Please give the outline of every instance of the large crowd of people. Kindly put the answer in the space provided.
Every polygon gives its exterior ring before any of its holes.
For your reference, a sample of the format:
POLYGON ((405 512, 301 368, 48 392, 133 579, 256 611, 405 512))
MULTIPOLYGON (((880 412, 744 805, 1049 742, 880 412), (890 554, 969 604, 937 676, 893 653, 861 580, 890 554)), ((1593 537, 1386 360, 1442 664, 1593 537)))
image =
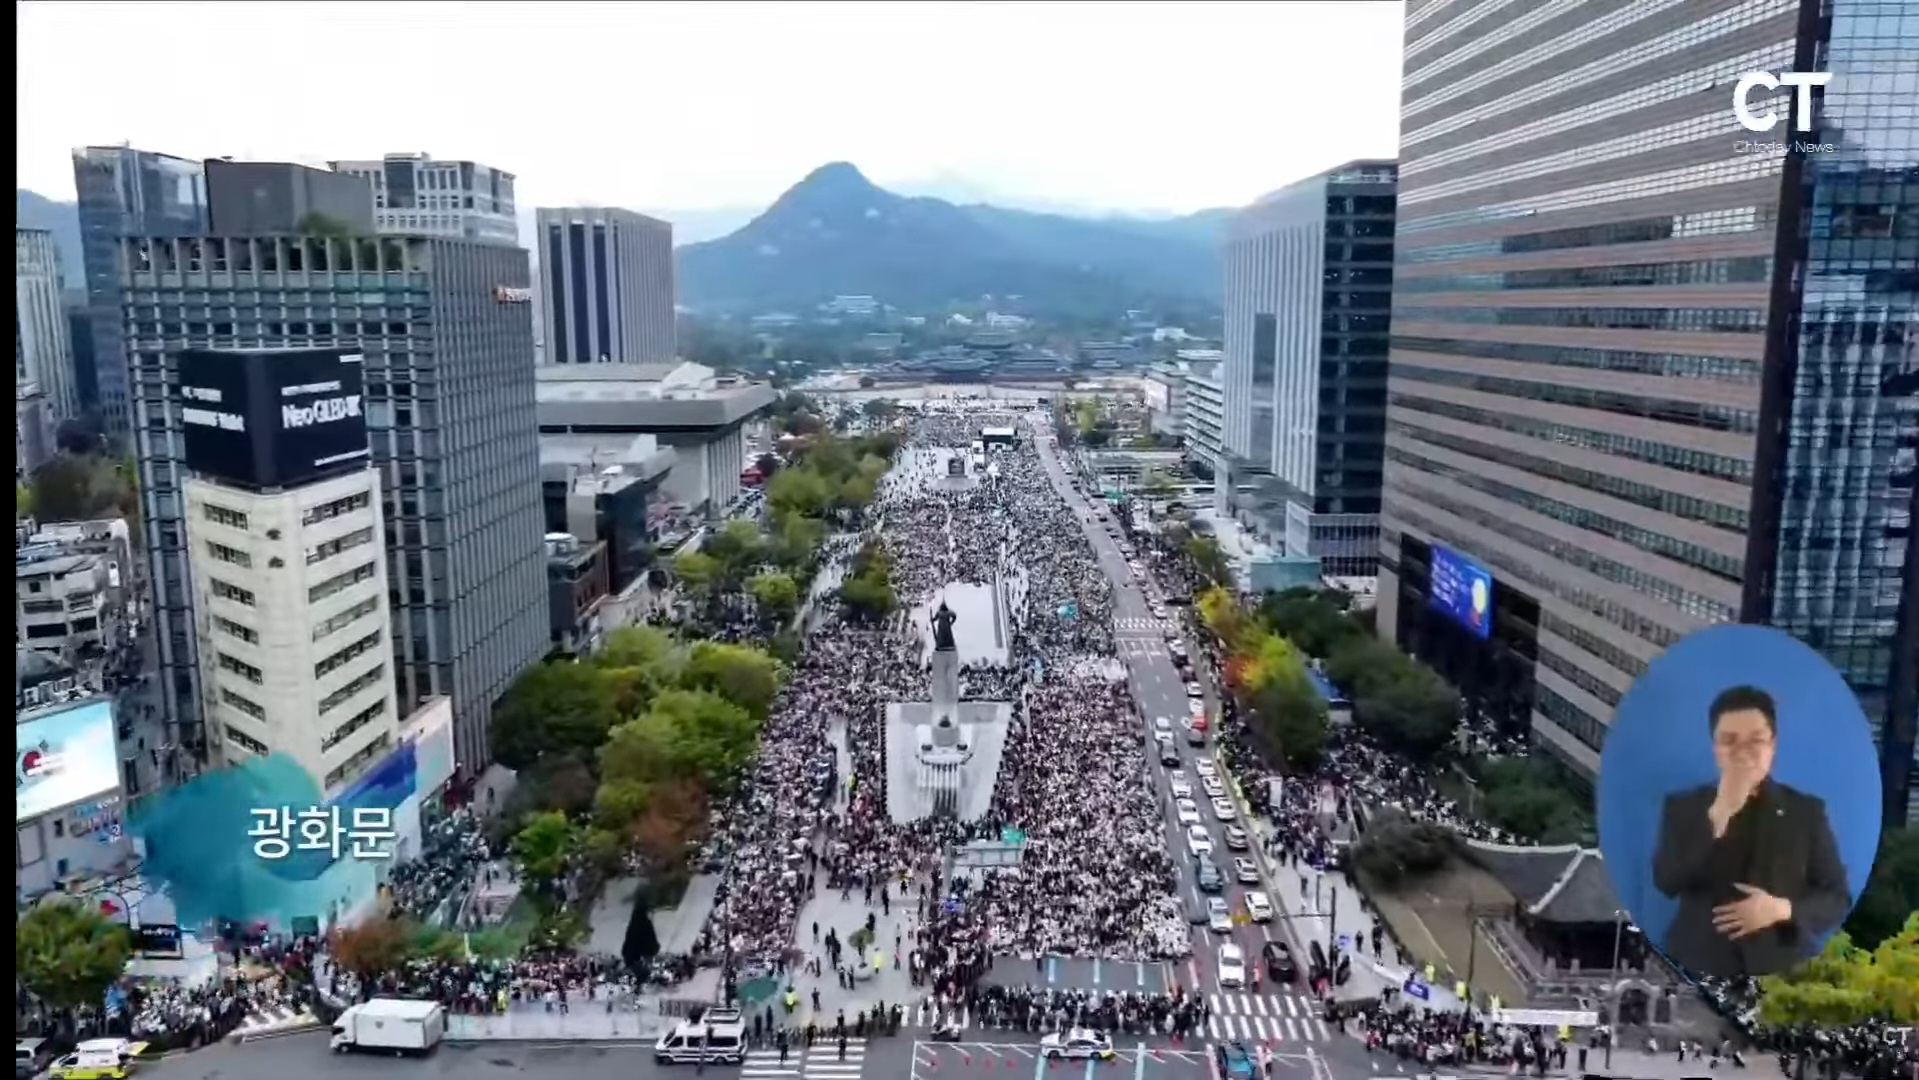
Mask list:
POLYGON ((1172 897, 1173 864, 1145 776, 1139 716, 1113 664, 1112 589, 1080 527, 1032 451, 991 452, 991 468, 956 480, 947 461, 967 454, 981 427, 1015 427, 1013 416, 973 413, 920 420, 871 507, 872 534, 887 550, 902 618, 867 624, 844 610, 820 618, 766 728, 754 781, 721 816, 717 849, 725 858, 727 883, 697 950, 748 971, 792 963, 798 914, 813 890, 899 886, 919 893, 925 916, 907 953, 916 979, 931 987, 982 969, 989 955, 1075 954, 1134 959, 1172 958, 1190 952, 1187 927, 1172 897), (960 679, 963 697, 1011 702, 1012 711, 987 820, 968 823, 934 817, 896 823, 887 808, 886 705, 927 699, 931 633, 923 613, 949 584, 996 588, 1007 613, 1004 627, 959 624, 955 636, 971 639, 960 679), (947 845, 997 834, 1005 826, 1026 835, 1020 867, 964 882, 938 880, 947 845), (947 903, 955 891, 969 889, 967 904, 947 903))

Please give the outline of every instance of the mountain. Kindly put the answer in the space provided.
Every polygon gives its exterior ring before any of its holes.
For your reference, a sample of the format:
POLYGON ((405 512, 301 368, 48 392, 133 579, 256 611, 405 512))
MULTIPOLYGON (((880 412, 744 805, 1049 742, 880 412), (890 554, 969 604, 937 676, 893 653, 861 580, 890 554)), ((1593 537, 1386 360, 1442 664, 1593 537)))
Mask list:
MULTIPOLYGON (((669 222, 673 225, 673 238, 676 247, 722 237, 736 231, 758 214, 756 209, 745 207, 715 207, 671 210, 642 209, 637 212, 669 222)), ((532 252, 535 264, 539 262, 541 253, 537 243, 536 208, 529 205, 518 208, 518 225, 521 244, 532 252)))
POLYGON ((1206 221, 1098 220, 982 205, 960 206, 937 198, 910 198, 877 187, 850 163, 833 163, 815 170, 742 228, 722 238, 679 249, 678 282, 682 304, 759 310, 808 308, 835 295, 873 295, 898 308, 932 310, 984 296, 1022 296, 1026 310, 1101 313, 1165 303, 1218 303, 1220 267, 1206 221))
POLYGON ((16 189, 16 223, 20 227, 52 230, 61 257, 63 276, 68 289, 84 290, 84 271, 76 203, 55 201, 27 189, 16 189))

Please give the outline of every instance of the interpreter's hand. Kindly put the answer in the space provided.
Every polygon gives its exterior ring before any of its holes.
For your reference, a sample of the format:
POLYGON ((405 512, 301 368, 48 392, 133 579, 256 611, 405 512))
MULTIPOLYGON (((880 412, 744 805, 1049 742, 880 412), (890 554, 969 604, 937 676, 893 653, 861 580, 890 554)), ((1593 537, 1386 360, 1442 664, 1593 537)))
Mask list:
POLYGON ((1792 913, 1791 902, 1749 884, 1736 884, 1735 888, 1742 893, 1741 899, 1715 907, 1713 911, 1713 923, 1715 930, 1735 941, 1749 937, 1769 928, 1790 921, 1792 913))
POLYGON ((1708 809, 1708 816, 1715 840, 1723 837, 1729 826, 1730 820, 1749 801, 1764 777, 1764 772, 1730 769, 1721 773, 1714 799, 1708 809))

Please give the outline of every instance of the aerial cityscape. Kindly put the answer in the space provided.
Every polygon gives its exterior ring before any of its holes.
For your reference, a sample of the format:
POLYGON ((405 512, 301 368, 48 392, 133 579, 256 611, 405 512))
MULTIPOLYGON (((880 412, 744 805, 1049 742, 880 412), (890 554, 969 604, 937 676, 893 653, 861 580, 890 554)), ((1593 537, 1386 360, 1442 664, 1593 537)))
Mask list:
POLYGON ((16 1080, 320 1080, 359 1075, 882 1080, 1123 1075, 1133 1080, 1541 1078, 1919 1080, 1919 30, 1911 0, 1386 0, 1104 5, 972 2, 145 3, 20 2, 16 257, 16 1080))

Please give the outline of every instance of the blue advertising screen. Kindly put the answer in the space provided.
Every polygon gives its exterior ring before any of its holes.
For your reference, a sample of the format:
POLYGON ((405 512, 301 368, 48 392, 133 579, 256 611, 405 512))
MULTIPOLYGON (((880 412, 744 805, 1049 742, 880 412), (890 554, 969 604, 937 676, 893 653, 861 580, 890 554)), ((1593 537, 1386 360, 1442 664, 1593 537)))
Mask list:
POLYGON ((118 790, 120 777, 113 705, 106 699, 93 699, 16 724, 16 820, 27 820, 46 812, 118 790))
POLYGON ((1431 606, 1444 612, 1461 625, 1482 639, 1489 635, 1492 619, 1492 598, 1493 580, 1490 572, 1480 564, 1446 547, 1434 544, 1431 548, 1431 584, 1429 596, 1431 606))

